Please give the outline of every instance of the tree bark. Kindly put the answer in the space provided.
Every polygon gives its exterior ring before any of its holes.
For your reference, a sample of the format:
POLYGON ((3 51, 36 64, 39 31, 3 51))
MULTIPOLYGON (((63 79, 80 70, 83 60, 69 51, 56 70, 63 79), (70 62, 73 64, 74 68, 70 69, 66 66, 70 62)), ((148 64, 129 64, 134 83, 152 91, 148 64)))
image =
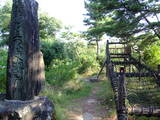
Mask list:
POLYGON ((7 76, 7 99, 22 100, 29 100, 31 99, 40 92, 42 84, 45 78, 44 71, 44 67, 43 56, 41 52, 40 51, 39 39, 38 24, 38 15, 37 17, 38 3, 34 0, 13 0, 12 13, 10 30, 9 47, 8 55, 7 76))

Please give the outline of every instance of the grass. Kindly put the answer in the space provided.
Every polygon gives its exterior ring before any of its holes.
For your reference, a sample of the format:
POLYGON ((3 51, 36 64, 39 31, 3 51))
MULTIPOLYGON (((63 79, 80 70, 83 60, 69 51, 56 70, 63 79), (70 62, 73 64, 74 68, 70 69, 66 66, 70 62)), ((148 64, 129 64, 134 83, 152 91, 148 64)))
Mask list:
MULTIPOLYGON (((90 77, 95 75, 97 75, 92 73, 94 72, 90 72, 79 76, 79 78, 79 79, 73 79, 70 80, 64 83, 63 86, 53 86, 49 84, 46 83, 46 85, 43 92, 42 91, 41 95, 46 96, 48 96, 50 100, 54 103, 56 112, 56 120, 67 120, 67 115, 68 105, 72 105, 74 106, 73 100, 81 98, 88 96, 95 87, 101 88, 100 89, 97 93, 97 95, 101 102, 101 105, 106 106, 107 106, 108 112, 108 114, 107 114, 109 118, 114 118, 116 115, 115 103, 113 93, 111 86, 111 84, 109 80, 106 80, 105 74, 103 73, 100 77, 101 82, 91 83, 93 84, 80 80, 78 80, 89 76, 90 77)), ((129 120, 158 120, 158 118, 151 117, 147 117, 141 116, 143 117, 137 116, 129 116, 129 120)))
POLYGON ((108 107, 107 110, 108 108, 108 117, 111 117, 116 115, 116 112, 114 99, 113 92, 111 86, 111 84, 109 80, 106 80, 106 77, 104 73, 100 76, 100 78, 101 82, 95 83, 94 83, 93 87, 98 86, 100 87, 98 88, 101 88, 99 92, 97 94, 102 101, 101 104, 108 107))
POLYGON ((97 82, 92 84, 84 81, 80 80, 81 79, 89 77, 96 75, 94 72, 89 72, 79 76, 78 79, 72 79, 64 83, 63 86, 51 86, 51 85, 46 83, 46 85, 42 93, 40 94, 43 96, 48 96, 50 100, 54 103, 55 107, 57 120, 63 120, 67 118, 67 114, 64 113, 67 113, 67 107, 68 105, 72 105, 75 103, 71 102, 75 99, 83 98, 84 97, 89 96, 89 95, 94 87, 99 86, 100 90, 97 94, 102 101, 102 105, 108 106, 109 112, 109 117, 115 115, 115 109, 113 97, 113 93, 112 91, 110 82, 107 80, 106 79, 105 74, 104 74, 99 78, 103 81, 97 83, 97 82))
POLYGON ((138 116, 129 116, 129 120, 159 120, 159 118, 155 117, 150 117, 140 116, 142 117, 138 116))
POLYGON ((66 119, 67 115, 65 114, 67 110, 67 106, 71 104, 72 104, 72 100, 87 96, 88 96, 91 90, 91 85, 89 84, 87 84, 82 81, 76 80, 74 79, 69 81, 60 88, 60 87, 51 86, 48 84, 46 85, 44 90, 41 94, 41 95, 46 96, 48 96, 50 100, 54 103, 55 107, 57 120, 62 120, 66 119))

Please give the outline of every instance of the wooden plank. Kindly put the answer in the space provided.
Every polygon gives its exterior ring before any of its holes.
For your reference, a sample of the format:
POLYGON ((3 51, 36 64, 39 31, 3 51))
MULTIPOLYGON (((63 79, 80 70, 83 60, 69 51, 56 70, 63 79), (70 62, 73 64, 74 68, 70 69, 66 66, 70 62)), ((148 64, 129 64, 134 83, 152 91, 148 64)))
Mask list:
MULTIPOLYGON (((128 77, 154 77, 154 74, 152 73, 125 73, 125 76, 128 77)), ((116 72, 117 76, 121 74, 118 72, 116 72)))
POLYGON ((138 64, 138 62, 130 61, 110 61, 115 65, 125 65, 138 64))
POLYGON ((134 61, 138 62, 138 66, 140 66, 140 67, 145 69, 151 72, 154 72, 156 75, 157 73, 158 72, 151 69, 151 68, 141 63, 136 59, 134 57, 130 56, 130 59, 134 61))
POLYGON ((146 116, 151 116, 160 117, 160 107, 149 106, 149 107, 135 106, 128 108, 128 113, 131 115, 146 116))
POLYGON ((107 44, 127 44, 127 42, 110 42, 107 44))
POLYGON ((129 55, 124 55, 126 56, 120 55, 122 56, 111 56, 109 57, 114 59, 115 58, 129 58, 129 55))
POLYGON ((119 55, 123 56, 128 55, 129 57, 129 54, 123 53, 110 53, 110 55, 115 55, 119 56, 119 55))
POLYGON ((112 50, 119 49, 125 49, 123 48, 109 48, 110 50, 114 49, 112 50))

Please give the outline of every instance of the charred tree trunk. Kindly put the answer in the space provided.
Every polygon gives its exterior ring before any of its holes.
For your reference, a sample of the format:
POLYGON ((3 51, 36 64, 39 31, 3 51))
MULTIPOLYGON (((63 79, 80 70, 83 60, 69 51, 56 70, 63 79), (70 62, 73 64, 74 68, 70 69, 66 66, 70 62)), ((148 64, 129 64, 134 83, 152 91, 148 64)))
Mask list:
POLYGON ((42 82, 45 78, 44 73, 44 67, 43 56, 41 52, 40 51, 39 39, 38 24, 38 19, 37 15, 38 3, 34 0, 13 0, 12 13, 10 32, 9 47, 8 57, 7 76, 7 99, 22 100, 29 100, 31 99, 40 92, 42 84, 42 82))

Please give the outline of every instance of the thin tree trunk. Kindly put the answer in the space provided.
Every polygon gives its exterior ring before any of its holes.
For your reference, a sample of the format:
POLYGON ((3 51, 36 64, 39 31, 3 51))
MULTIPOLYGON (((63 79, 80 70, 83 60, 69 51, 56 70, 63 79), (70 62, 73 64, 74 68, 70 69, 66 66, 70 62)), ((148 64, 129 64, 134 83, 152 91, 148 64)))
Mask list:
POLYGON ((99 42, 100 41, 96 40, 96 49, 97 47, 96 56, 97 61, 99 58, 100 51, 99 42))

